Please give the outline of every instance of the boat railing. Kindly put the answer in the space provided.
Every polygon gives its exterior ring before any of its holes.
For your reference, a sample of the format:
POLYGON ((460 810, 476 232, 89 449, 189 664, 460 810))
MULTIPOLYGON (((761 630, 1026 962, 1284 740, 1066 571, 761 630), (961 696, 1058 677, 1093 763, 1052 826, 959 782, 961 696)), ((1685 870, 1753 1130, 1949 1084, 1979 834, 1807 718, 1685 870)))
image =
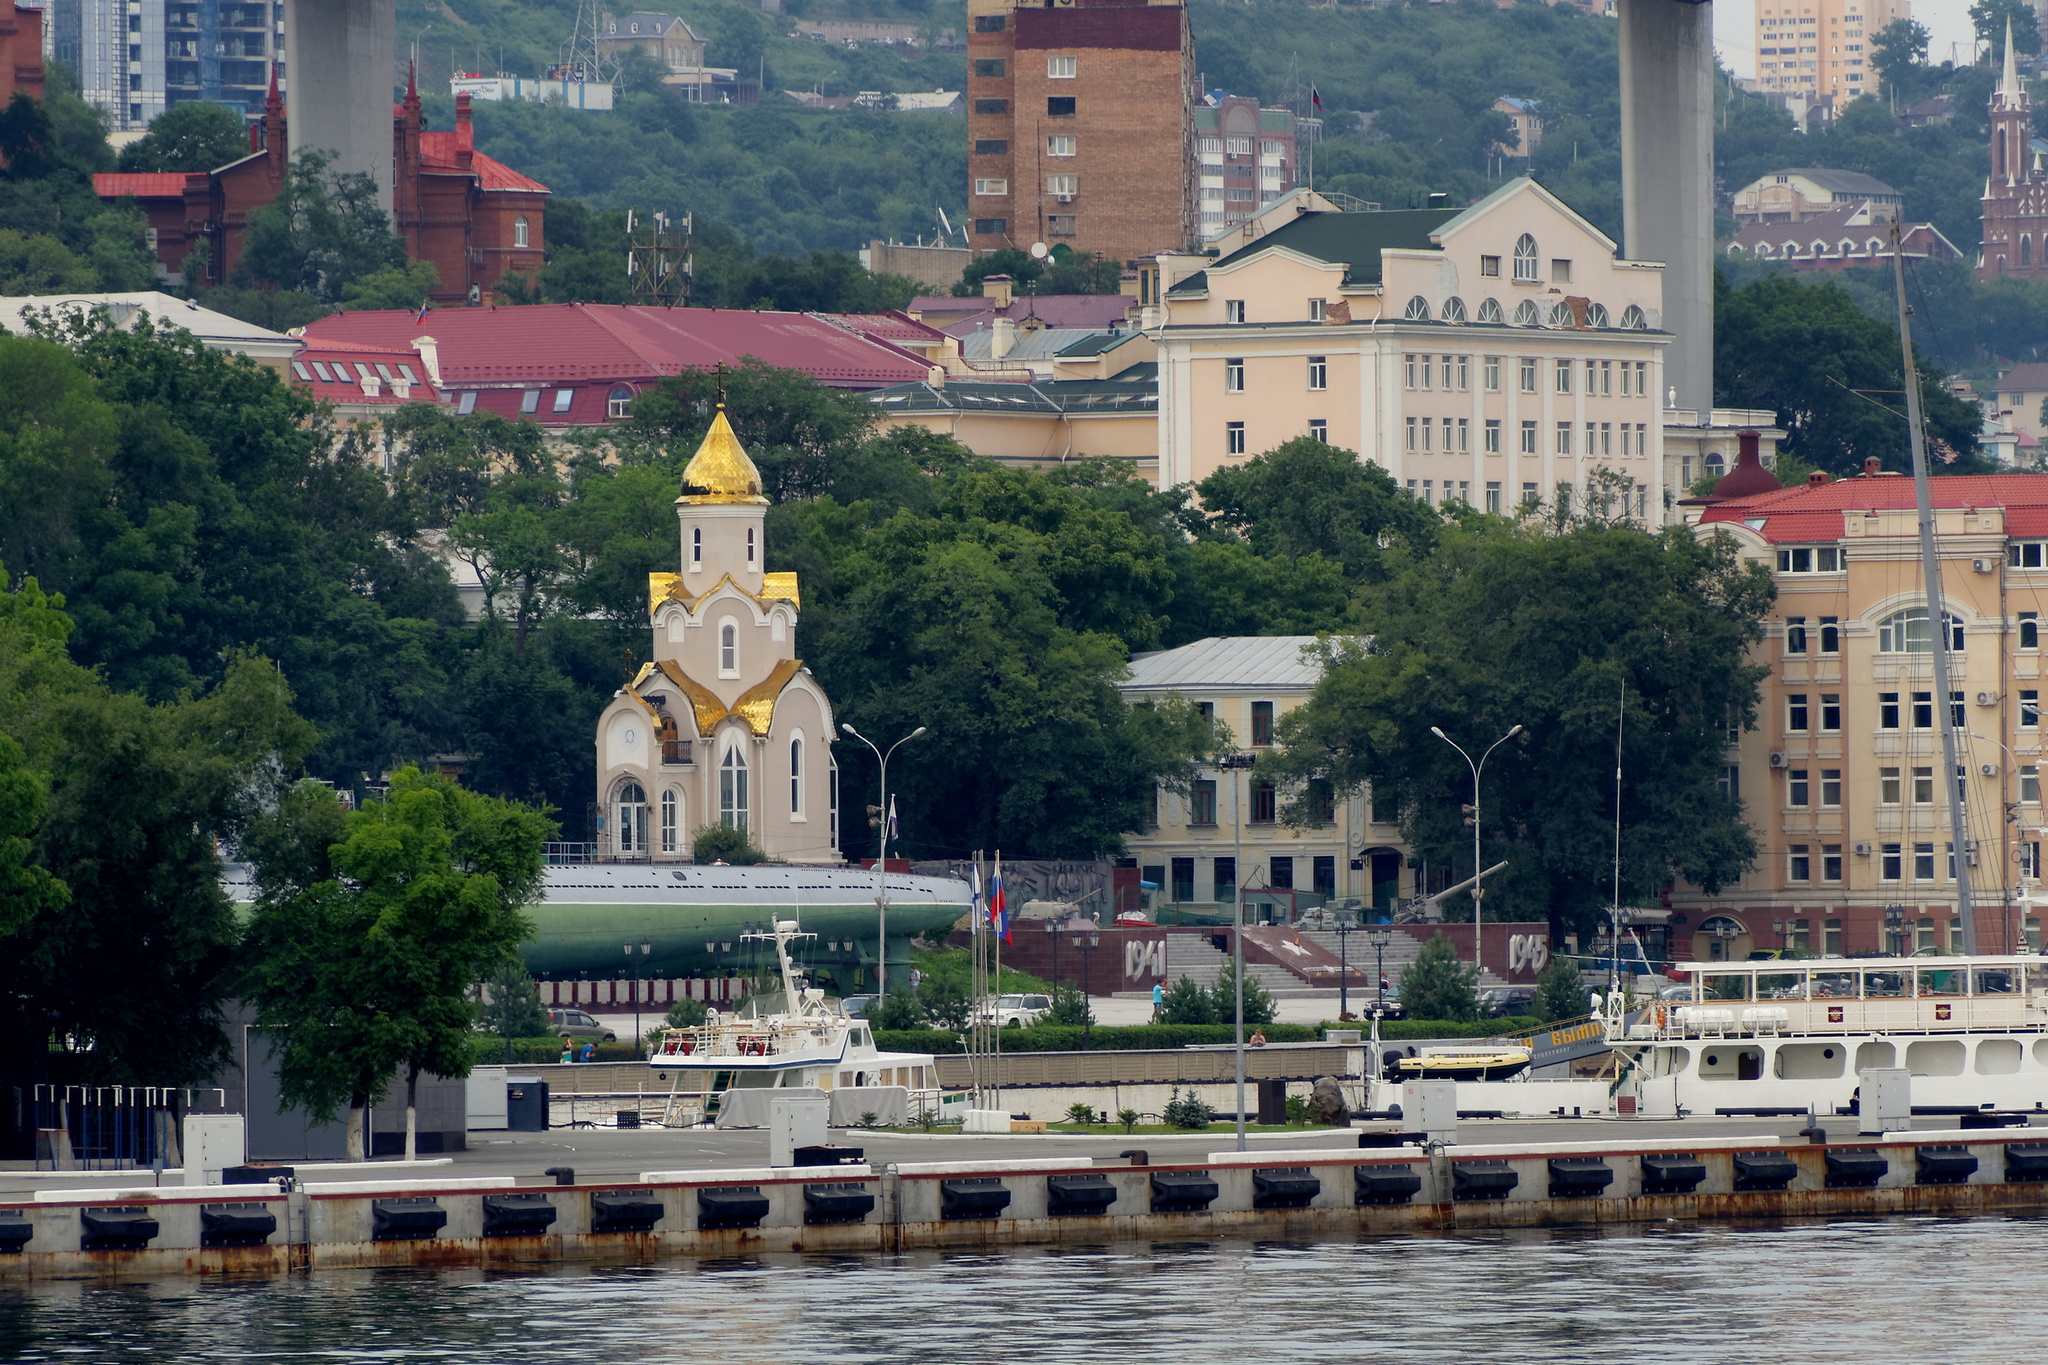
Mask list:
POLYGON ((1657 1002, 1629 1029, 1630 1036, 1664 1039, 1828 1035, 1865 1033, 2038 1031, 2048 1026, 2048 998, 2011 995, 1816 998, 1812 1000, 1756 1001, 1657 1002))

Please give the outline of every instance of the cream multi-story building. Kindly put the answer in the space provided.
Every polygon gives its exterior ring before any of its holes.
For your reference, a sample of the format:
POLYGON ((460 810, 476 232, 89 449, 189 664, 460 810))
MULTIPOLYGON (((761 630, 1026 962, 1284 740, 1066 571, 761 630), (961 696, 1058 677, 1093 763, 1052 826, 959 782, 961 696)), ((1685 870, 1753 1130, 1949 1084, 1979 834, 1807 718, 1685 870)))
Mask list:
MULTIPOLYGON (((1126 839, 1127 850, 1165 905, 1229 906, 1240 888, 1292 890, 1327 898, 1360 898, 1388 912, 1424 886, 1425 870, 1409 869, 1395 810, 1375 810, 1369 791, 1325 798, 1319 821, 1304 827, 1282 821, 1288 794, 1241 768, 1214 768, 1203 771, 1186 794, 1161 792, 1154 820, 1126 839)), ((1120 692, 1133 702, 1179 695, 1227 727, 1239 752, 1256 755, 1274 744, 1276 721, 1309 698, 1321 674, 1312 636, 1207 638, 1175 649, 1136 655, 1120 692)))
MULTIPOLYGON (((1779 592, 1757 661, 1769 666, 1756 726, 1730 744, 1725 781, 1742 800, 1762 850, 1754 868, 1716 897, 1682 886, 1673 893, 1673 950, 1712 960, 1769 948, 1855 954, 1961 948, 1953 833, 1939 776, 1943 760, 1911 479, 1879 471, 1779 490, 1748 461, 1735 472, 1764 490, 1711 503, 1700 514, 1698 533, 1731 535, 1745 558, 1772 568, 1779 592)), ((1970 879, 1979 952, 2039 947, 2041 912, 2021 905, 2018 890, 2037 875, 2046 821, 2040 785, 2044 765, 2042 615, 2048 611, 2048 474, 2003 474, 1932 479, 1945 607, 1955 649, 1949 701, 1964 730, 1957 779, 1966 798, 1963 871, 1970 879)))
POLYGON ((1661 264, 1623 260, 1615 243, 1533 180, 1517 179, 1469 207, 1357 213, 1301 212, 1218 259, 1165 255, 1141 268, 1141 298, 1159 297, 1159 482, 1164 486, 1192 481, 1303 435, 1361 452, 1424 500, 1508 513, 1527 504, 1583 506, 1588 490, 1611 489, 1606 510, 1661 525, 1666 477, 1661 264))
POLYGON ((1756 89, 1763 93, 1788 93, 1835 100, 1836 105, 1863 94, 1879 94, 1880 76, 1870 61, 1872 42, 1884 27, 1895 20, 1912 17, 1908 0, 1759 0, 1755 7, 1754 34, 1757 57, 1756 89))
POLYGON ((703 443, 684 471, 676 506, 680 532, 679 571, 649 574, 651 658, 600 713, 596 728, 600 856, 609 860, 688 861, 695 828, 719 824, 745 832, 756 847, 779 859, 821 862, 838 860, 837 771, 830 751, 835 727, 830 700, 795 652, 799 594, 796 574, 764 572, 764 519, 768 505, 757 470, 729 425, 721 403, 703 443))

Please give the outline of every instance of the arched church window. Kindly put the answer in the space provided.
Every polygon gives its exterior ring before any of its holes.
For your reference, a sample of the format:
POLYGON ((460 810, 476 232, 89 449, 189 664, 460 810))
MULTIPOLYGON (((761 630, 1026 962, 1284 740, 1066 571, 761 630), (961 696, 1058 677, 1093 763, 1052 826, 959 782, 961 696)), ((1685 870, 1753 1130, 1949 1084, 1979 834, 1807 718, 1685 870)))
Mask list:
POLYGON ((647 799, 643 787, 636 781, 629 779, 620 783, 616 789, 612 811, 617 850, 623 857, 647 853, 648 839, 647 821, 648 817, 647 799))
POLYGON ((682 819, 682 796, 676 788, 668 788, 662 792, 660 803, 660 851, 664 854, 678 853, 679 835, 682 819))
POLYGON ((756 539, 757 533, 755 529, 750 527, 746 531, 746 563, 749 569, 754 568, 756 561, 756 539))
POLYGON ((744 753, 736 741, 729 744, 719 766, 720 824, 745 834, 749 828, 749 772, 744 753))
POLYGON ((691 571, 697 571, 701 570, 703 559, 703 534, 702 527, 692 528, 691 535, 691 571))
POLYGON ((2031 240, 2030 235, 2022 234, 2020 241, 2019 263, 2023 268, 2031 265, 2031 240))
POLYGON ((737 676, 737 624, 730 619, 721 623, 719 634, 719 668, 721 677, 730 677, 737 676))
POLYGON ((790 811, 792 818, 802 818, 804 811, 802 795, 803 757, 804 740, 799 734, 791 739, 789 749, 790 793, 790 811))

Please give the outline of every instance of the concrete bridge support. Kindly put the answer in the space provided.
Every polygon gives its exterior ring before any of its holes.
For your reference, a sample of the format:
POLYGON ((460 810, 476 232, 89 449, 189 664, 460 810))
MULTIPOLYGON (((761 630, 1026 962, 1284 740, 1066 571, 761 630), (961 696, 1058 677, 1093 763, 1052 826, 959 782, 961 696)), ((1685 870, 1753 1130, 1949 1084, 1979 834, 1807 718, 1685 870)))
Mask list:
POLYGON ((290 151, 294 154, 307 147, 335 153, 334 170, 363 172, 376 180, 386 212, 392 208, 393 164, 393 99, 396 53, 395 0, 286 0, 286 47, 290 151))
POLYGON ((1666 382, 1678 392, 1675 406, 1706 414, 1713 406, 1713 12, 1710 4, 1676 0, 1619 0, 1625 255, 1630 259, 1665 262, 1663 328, 1675 335, 1665 360, 1666 382))

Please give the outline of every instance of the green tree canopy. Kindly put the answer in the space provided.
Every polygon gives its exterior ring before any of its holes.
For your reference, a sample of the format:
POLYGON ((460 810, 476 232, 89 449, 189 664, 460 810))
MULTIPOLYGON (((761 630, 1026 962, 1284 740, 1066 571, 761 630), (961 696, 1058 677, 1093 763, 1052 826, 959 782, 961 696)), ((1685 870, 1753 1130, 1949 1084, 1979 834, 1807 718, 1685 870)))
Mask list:
POLYGON ((1221 467, 1196 486, 1204 505, 1220 525, 1239 534, 1262 557, 1290 559, 1321 554, 1341 564, 1347 576, 1355 580, 1377 576, 1383 556, 1381 540, 1395 537, 1426 551, 1440 520, 1427 505, 1405 492, 1379 465, 1358 459, 1357 454, 1302 436, 1239 465, 1221 467))
POLYGON ((123 172, 209 172, 248 155, 251 151, 249 127, 240 110, 205 100, 187 100, 171 106, 153 120, 144 136, 124 147, 119 154, 118 167, 123 172))
POLYGON ((1478 1018, 1478 972, 1475 966, 1461 961, 1452 942, 1439 932, 1422 945, 1412 963, 1401 974, 1399 986, 1402 1009, 1407 1018, 1467 1022, 1478 1018))
POLYGON ((392 231, 374 181, 361 172, 332 172, 330 154, 307 147, 294 155, 278 199, 252 213, 232 282, 242 288, 256 287, 301 294, 327 305, 341 302, 350 287, 387 269, 406 269, 404 250, 392 231))
MULTIPOLYGON (((1756 852, 1738 802, 1718 787, 1727 730, 1752 723, 1762 669, 1745 661, 1774 593, 1766 570, 1740 562, 1726 538, 1697 539, 1683 527, 1652 534, 1626 526, 1581 525, 1557 533, 1488 520, 1444 530, 1433 557, 1411 559, 1361 596, 1361 638, 1330 641, 1325 674, 1309 702, 1281 719, 1280 746, 1259 761, 1261 770, 1296 784, 1320 777, 1342 791, 1365 785, 1399 802, 1405 837, 1431 863, 1469 871, 1473 849, 1461 806, 1472 801, 1468 763, 1430 731, 1435 725, 1475 754, 1519 723, 1524 731, 1494 754, 1484 776, 1483 862, 1508 861, 1485 900, 1501 918, 1547 916, 1557 933, 1590 923, 1610 897, 1617 709, 1626 703, 1621 804, 1623 898, 1652 895, 1677 875, 1713 891, 1734 879, 1756 852)), ((1297 796, 1289 818, 1309 818, 1308 802, 1297 796)))
POLYGON ((1990 60, 1994 66, 2002 64, 2006 32, 2009 25, 2015 50, 2030 56, 2038 54, 2042 46, 2036 11, 2027 0, 1975 0, 1967 10, 1978 41, 1988 46, 1990 60))
POLYGON ((1556 956, 1539 979, 1533 1007, 1537 1017, 1545 1023, 1584 1016, 1588 1011, 1588 994, 1576 961, 1556 956))

